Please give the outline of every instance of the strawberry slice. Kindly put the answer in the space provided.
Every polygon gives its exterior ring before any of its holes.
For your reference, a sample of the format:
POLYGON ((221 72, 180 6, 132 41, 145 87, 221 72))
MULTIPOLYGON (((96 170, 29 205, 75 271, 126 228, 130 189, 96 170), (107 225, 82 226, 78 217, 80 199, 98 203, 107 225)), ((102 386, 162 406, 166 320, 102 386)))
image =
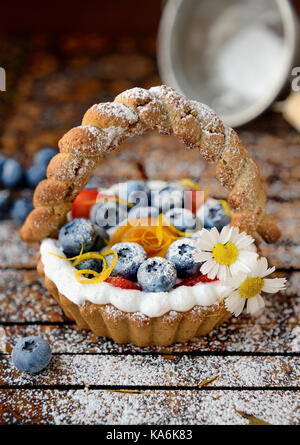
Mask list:
POLYGON ((96 203, 96 199, 98 195, 98 189, 84 189, 76 198, 73 203, 72 207, 72 211, 71 211, 73 220, 74 219, 80 217, 82 217, 89 218, 90 208, 96 203))
POLYGON ((203 196, 203 192, 199 192, 198 190, 189 190, 188 193, 188 197, 187 204, 188 202, 187 208, 195 215, 200 207, 203 205, 206 200, 203 196))
POLYGON ((92 189, 86 188, 77 196, 73 203, 72 208, 71 214, 73 219, 80 217, 90 218, 90 209, 96 202, 100 202, 106 198, 112 198, 112 195, 105 194, 97 189, 92 189))
POLYGON ((143 290, 138 285, 130 281, 125 279, 122 277, 116 276, 118 277, 108 277, 105 281, 114 286, 120 288, 124 289, 143 290))
POLYGON ((196 276, 184 279, 179 283, 174 286, 174 288, 176 288, 182 286, 186 286, 191 287, 199 283, 207 283, 217 281, 217 279, 214 279, 212 280, 207 277, 207 275, 200 275, 196 276))

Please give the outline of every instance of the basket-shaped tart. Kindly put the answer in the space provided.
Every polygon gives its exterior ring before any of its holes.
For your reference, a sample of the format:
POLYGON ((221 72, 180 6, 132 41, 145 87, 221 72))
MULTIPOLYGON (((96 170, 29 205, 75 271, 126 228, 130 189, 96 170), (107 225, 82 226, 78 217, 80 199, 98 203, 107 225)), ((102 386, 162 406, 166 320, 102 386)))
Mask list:
MULTIPOLYGON (((237 315, 242 311, 246 301, 249 313, 263 307, 261 292, 274 292, 284 287, 284 280, 264 278, 274 269, 268 269, 266 260, 259 258, 253 243, 255 237, 261 236, 266 242, 275 242, 281 234, 273 220, 265 213, 266 200, 257 166, 233 130, 224 125, 214 112, 205 105, 188 99, 171 88, 161 85, 149 90, 135 88, 118 95, 113 102, 94 105, 87 111, 80 126, 72 129, 59 142, 60 153, 51 160, 47 170, 47 179, 39 183, 34 194, 34 207, 21 230, 21 238, 27 242, 42 241, 38 269, 45 279, 45 285, 70 319, 74 320, 79 328, 91 329, 96 335, 110 337, 120 343, 131 342, 137 345, 165 345, 189 340, 193 337, 206 334, 215 326, 223 322, 233 313, 237 315), (100 192, 92 202, 91 210, 68 222, 73 202, 85 187, 104 154, 117 148, 126 138, 144 133, 150 129, 165 135, 173 134, 189 149, 197 150, 206 161, 216 163, 216 175, 221 184, 229 190, 228 203, 222 203, 223 210, 231 219, 223 221, 222 228, 212 223, 209 227, 197 212, 190 211, 186 225, 178 222, 176 211, 186 215, 181 196, 189 187, 189 182, 165 183, 138 181, 127 184, 133 191, 147 194, 146 204, 135 206, 122 185, 100 192), (112 208, 117 216, 115 225, 102 220, 112 208), (168 210, 164 209, 165 197, 172 190, 172 204, 168 210), (120 217, 125 206, 129 212, 124 219, 120 217), (149 193, 156 204, 149 203, 149 193), (152 192, 162 198, 153 197, 152 192)), ((204 209, 211 204, 205 195, 200 207, 204 209)))

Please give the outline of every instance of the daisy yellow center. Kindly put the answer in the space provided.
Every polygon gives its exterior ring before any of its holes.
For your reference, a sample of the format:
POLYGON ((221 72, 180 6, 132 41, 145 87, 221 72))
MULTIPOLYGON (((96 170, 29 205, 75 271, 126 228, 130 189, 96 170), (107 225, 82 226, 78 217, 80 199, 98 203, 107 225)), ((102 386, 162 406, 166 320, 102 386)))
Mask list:
POLYGON ((242 297, 246 299, 252 298, 258 295, 262 290, 264 284, 264 280, 262 278, 258 277, 249 277, 243 282, 239 288, 239 292, 242 297))
POLYGON ((214 260, 218 263, 222 265, 229 266, 233 264, 236 260, 238 256, 238 249, 233 243, 229 242, 228 241, 225 245, 221 243, 217 243, 214 247, 212 251, 212 253, 214 260))

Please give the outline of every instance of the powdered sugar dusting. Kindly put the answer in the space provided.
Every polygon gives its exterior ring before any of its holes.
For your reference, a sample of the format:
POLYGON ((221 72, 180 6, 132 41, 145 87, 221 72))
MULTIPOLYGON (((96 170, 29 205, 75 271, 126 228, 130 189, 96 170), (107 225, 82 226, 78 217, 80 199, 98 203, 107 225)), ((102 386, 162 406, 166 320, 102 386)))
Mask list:
POLYGON ((36 266, 36 255, 38 251, 38 244, 30 245, 30 246, 20 241, 19 234, 20 226, 16 223, 10 220, 0 221, 0 241, 1 245, 0 256, 0 267, 16 267, 18 268, 23 267, 28 268, 36 266))
POLYGON ((293 329, 292 334, 293 338, 291 344, 292 351, 295 352, 300 353, 300 326, 297 326, 297 327, 293 329))
POLYGON ((203 387, 201 391, 163 391, 147 391, 140 394, 90 390, 46 391, 37 390, 33 392, 27 390, 10 392, 9 400, 5 401, 6 391, 2 392, 0 402, 8 403, 11 409, 2 414, 3 422, 28 422, 33 417, 38 418, 40 423, 65 424, 96 424, 119 425, 200 425, 204 424, 217 425, 232 425, 249 424, 246 414, 271 424, 298 424, 300 420, 299 407, 299 400, 293 391, 255 391, 255 398, 252 391, 225 391, 220 390, 206 391, 203 387), (32 408, 30 412, 21 409, 25 401, 32 408), (13 417, 11 413, 19 413, 18 417, 13 417))
POLYGON ((107 113, 111 114, 112 119, 119 119, 123 125, 132 125, 138 121, 138 117, 134 111, 130 108, 120 103, 113 102, 111 103, 102 103, 94 105, 92 108, 101 115, 103 113, 107 113))
POLYGON ((299 359, 297 357, 291 358, 278 357, 204 356, 174 355, 170 356, 160 355, 113 355, 107 356, 86 354, 74 356, 64 355, 54 356, 48 369, 40 374, 32 376, 16 371, 9 357, 3 359, 2 366, 3 371, 1 377, 7 384, 24 385, 29 383, 33 384, 70 385, 81 385, 85 382, 89 385, 113 386, 152 387, 161 386, 198 387, 200 383, 215 376, 219 376, 209 386, 214 387, 241 387, 274 386, 283 387, 291 385, 296 387, 300 382, 300 376, 298 370, 299 359))
POLYGON ((208 105, 201 103, 197 101, 191 101, 193 107, 197 112, 200 118, 200 121, 202 129, 205 130, 209 131, 212 133, 219 133, 220 131, 220 127, 222 127, 223 126, 220 119, 216 114, 208 105))

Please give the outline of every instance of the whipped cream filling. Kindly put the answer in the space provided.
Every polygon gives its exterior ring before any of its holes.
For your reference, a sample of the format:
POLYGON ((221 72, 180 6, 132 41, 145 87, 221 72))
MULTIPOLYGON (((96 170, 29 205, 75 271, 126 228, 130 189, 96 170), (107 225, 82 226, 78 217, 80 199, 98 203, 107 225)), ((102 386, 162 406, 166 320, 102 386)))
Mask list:
POLYGON ((108 283, 83 284, 78 282, 75 277, 75 273, 76 269, 67 261, 50 254, 53 253, 65 257, 57 241, 52 239, 46 239, 41 242, 40 252, 45 274, 50 280, 54 282, 59 292, 71 301, 79 306, 83 305, 86 301, 96 304, 112 304, 117 308, 125 312, 138 312, 150 317, 159 317, 172 310, 180 312, 184 312, 192 309, 195 305, 204 306, 209 306, 220 301, 221 297, 228 289, 218 281, 209 283, 200 283, 191 287, 185 286, 181 286, 168 292, 147 292, 117 288, 108 283))

